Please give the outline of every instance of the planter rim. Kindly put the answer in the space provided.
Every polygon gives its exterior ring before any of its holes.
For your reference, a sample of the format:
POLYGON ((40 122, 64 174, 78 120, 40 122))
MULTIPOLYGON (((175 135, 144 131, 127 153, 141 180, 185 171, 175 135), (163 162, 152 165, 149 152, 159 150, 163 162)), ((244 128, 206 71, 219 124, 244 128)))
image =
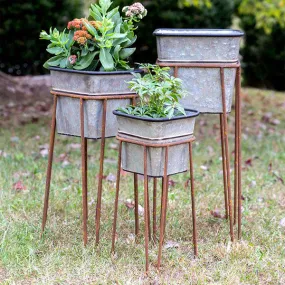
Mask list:
POLYGON ((153 33, 153 35, 157 36, 161 36, 186 37, 240 37, 244 36, 244 32, 240 31, 241 30, 227 29, 177 29, 163 28, 159 28, 161 29, 156 29, 153 33))
POLYGON ((135 115, 126 114, 118 110, 114 110, 113 113, 114 115, 119 116, 126 117, 134 119, 143 121, 156 122, 163 122, 167 121, 180 120, 189 118, 193 117, 197 117, 200 113, 199 111, 185 108, 186 114, 186 116, 182 115, 183 116, 179 116, 173 117, 170 119, 166 117, 162 118, 152 118, 135 116, 135 115))
POLYGON ((128 70, 116 71, 90 71, 78 70, 70 69, 55 67, 49 67, 49 70, 65 72, 69 73, 73 73, 91 75, 119 75, 135 73, 142 73, 145 72, 141 69, 128 70))

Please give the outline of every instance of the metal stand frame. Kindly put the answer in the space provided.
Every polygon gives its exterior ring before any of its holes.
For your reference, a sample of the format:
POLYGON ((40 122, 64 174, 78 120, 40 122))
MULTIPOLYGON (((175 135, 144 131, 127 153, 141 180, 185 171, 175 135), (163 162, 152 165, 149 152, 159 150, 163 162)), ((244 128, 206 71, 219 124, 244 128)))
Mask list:
MULTIPOLYGON (((194 255, 198 256, 197 245, 197 240, 196 217, 194 195, 195 197, 194 183, 193 168, 192 147, 192 143, 195 139, 194 136, 185 140, 186 139, 177 142, 154 144, 150 142, 145 143, 131 138, 122 137, 118 134, 117 138, 119 141, 119 150, 116 187, 116 195, 114 209, 114 217, 112 239, 112 247, 111 252, 114 253, 115 249, 115 243, 118 209, 118 205, 120 185, 121 162, 122 148, 122 143, 129 143, 139 145, 144 148, 144 216, 145 230, 144 234, 145 242, 145 256, 146 260, 145 265, 147 274, 149 267, 149 257, 148 253, 149 241, 151 240, 150 221, 149 198, 147 167, 147 149, 150 147, 161 147, 165 148, 164 174, 162 178, 162 183, 163 185, 162 190, 161 205, 160 228, 159 246, 157 267, 159 271, 161 263, 162 249, 165 233, 167 209, 169 175, 167 175, 168 157, 169 147, 184 144, 189 144, 189 162, 190 170, 191 192, 192 213, 193 235, 194 255)), ((154 178, 153 205, 153 235, 154 241, 156 236, 156 208, 157 178, 154 178)), ((138 223, 138 213, 137 174, 134 174, 135 176, 134 190, 135 194, 135 232, 137 236, 139 232, 138 223)))
POLYGON ((174 77, 178 77, 178 68, 219 68, 220 72, 221 88, 222 92, 221 97, 222 101, 223 111, 220 115, 221 139, 223 174, 224 190, 225 210, 226 218, 229 218, 230 228, 230 233, 231 241, 234 241, 234 235, 233 226, 238 220, 238 239, 241 239, 241 193, 242 189, 241 182, 241 98, 240 94, 241 82, 241 67, 239 61, 232 63, 219 63, 197 62, 180 63, 178 62, 163 62, 158 60, 157 64, 164 67, 174 67, 174 77), (232 215, 232 200, 231 191, 230 168, 230 159, 228 141, 228 133, 225 91, 225 86, 224 69, 227 68, 236 68, 235 93, 235 149, 234 194, 234 218, 232 215))
POLYGON ((46 226, 48 208, 51 176, 53 158, 56 123, 56 118, 57 102, 58 96, 75 98, 80 100, 80 110, 81 142, 82 188, 82 197, 83 219, 83 237, 84 245, 86 245, 88 240, 87 233, 88 207, 87 196, 88 198, 87 183, 87 139, 84 135, 84 100, 99 100, 103 101, 103 108, 101 132, 100 166, 98 181, 98 188, 96 210, 96 216, 95 220, 96 228, 96 245, 99 241, 101 210, 102 190, 103 171, 104 161, 105 137, 106 117, 107 101, 114 99, 132 99, 133 105, 138 94, 118 94, 114 95, 112 94, 108 95, 108 94, 100 96, 88 96, 80 94, 76 94, 53 91, 50 91, 54 98, 50 138, 49 146, 48 165, 47 169, 46 180, 44 204, 42 224, 42 235, 46 226))

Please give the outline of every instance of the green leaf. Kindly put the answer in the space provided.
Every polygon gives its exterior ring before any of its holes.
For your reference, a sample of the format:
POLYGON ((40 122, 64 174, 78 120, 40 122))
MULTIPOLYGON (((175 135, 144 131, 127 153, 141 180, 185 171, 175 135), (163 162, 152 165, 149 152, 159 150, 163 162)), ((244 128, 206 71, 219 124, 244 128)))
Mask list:
POLYGON ((110 39, 117 39, 126 38, 126 35, 128 34, 116 33, 112 33, 114 34, 110 34, 108 35, 110 39))
POLYGON ((101 14, 97 8, 93 5, 95 7, 91 9, 89 9, 89 13, 92 18, 97 21, 102 21, 103 19, 101 15, 101 14))
POLYGON ((99 4, 102 10, 103 15, 106 14, 107 11, 110 7, 112 3, 110 0, 99 0, 99 4))
POLYGON ((118 11, 119 7, 117 7, 113 9, 107 13, 107 16, 106 14, 107 19, 111 19, 118 11))
POLYGON ((74 38, 74 32, 75 31, 71 30, 68 35, 68 41, 66 45, 66 48, 68 49, 72 48, 71 47, 74 43, 73 36, 74 38))
POLYGON ((114 14, 111 20, 112 20, 112 23, 113 21, 115 26, 122 23, 122 19, 119 12, 118 12, 114 14))
POLYGON ((60 62, 60 68, 66 68, 67 66, 67 58, 63 58, 60 62))
POLYGON ((83 23, 87 29, 89 33, 95 37, 95 38, 98 37, 98 34, 96 29, 87 21, 83 21, 83 23))
POLYGON ((126 38, 118 38, 120 39, 115 39, 113 42, 113 46, 116 46, 121 44, 122 46, 122 42, 123 43, 127 41, 129 40, 126 38))
POLYGON ((56 55, 58 56, 55 56, 51 58, 44 63, 43 67, 48 69, 50 65, 51 66, 58 66, 63 58, 66 58, 61 55, 56 55))
POLYGON ((113 55, 115 60, 118 61, 119 59, 119 52, 121 48, 120 45, 117 45, 114 50, 113 55))
POLYGON ((124 47, 128 47, 132 45, 136 42, 137 38, 136 34, 132 39, 127 39, 129 40, 121 45, 124 47))
POLYGON ((81 70, 87 68, 90 64, 91 66, 91 64, 95 57, 98 53, 98 51, 90 53, 83 57, 82 56, 78 62, 77 60, 76 66, 75 64, 74 69, 81 70))
POLYGON ((53 48, 49 48, 45 49, 50 53, 53 54, 58 55, 63 52, 64 52, 64 49, 60 47, 51 47, 53 48))
POLYGON ((89 50, 85 47, 84 47, 81 52, 81 56, 83 57, 87 55, 88 51, 89 50))
POLYGON ((125 48, 121 50, 119 54, 119 55, 121 59, 125 59, 127 58, 135 52, 136 48, 125 48))
POLYGON ((110 71, 114 70, 114 61, 112 56, 110 52, 111 51, 105 48, 102 48, 100 51, 100 53, 99 58, 102 65, 105 71, 110 71))

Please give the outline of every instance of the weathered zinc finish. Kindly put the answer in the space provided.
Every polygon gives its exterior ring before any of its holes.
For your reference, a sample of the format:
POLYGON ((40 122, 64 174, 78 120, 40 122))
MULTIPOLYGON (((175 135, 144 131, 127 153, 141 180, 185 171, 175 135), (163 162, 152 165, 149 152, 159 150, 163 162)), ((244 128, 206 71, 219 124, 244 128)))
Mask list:
POLYGON ((234 30, 219 30, 207 29, 203 30, 189 29, 158 29, 154 31, 157 42, 157 46, 158 60, 162 61, 181 62, 234 62, 238 60, 240 43, 240 40, 243 34, 242 32, 234 30))
MULTIPOLYGON (((129 72, 115 72, 111 73, 97 72, 72 72, 64 70, 55 69, 51 69, 52 89, 56 91, 78 94, 89 96, 128 94, 132 93, 129 89, 126 81, 130 81, 134 76, 129 72)), ((80 100, 74 98, 59 96, 58 99, 56 116, 57 124, 57 133, 75 136, 80 136, 80 100)), ((102 115, 103 109, 103 100, 84 100, 84 130, 86 138, 101 138, 102 115)), ((112 111, 120 107, 124 107, 132 102, 128 99, 112 99, 107 101, 106 124, 106 131, 105 136, 110 137, 115 136, 117 132, 117 121, 112 111)))
MULTIPOLYGON (((182 85, 185 90, 187 90, 187 94, 184 98, 180 99, 180 103, 187 108, 192 108, 198 110, 202 113, 223 113, 222 100, 222 95, 220 73, 220 68, 187 68, 179 67, 177 75, 182 81, 182 85)), ((232 101, 234 90, 236 72, 236 68, 224 68, 225 87, 225 91, 226 107, 227 112, 231 112, 232 101)), ((170 72, 174 74, 173 67, 170 72)))
MULTIPOLYGON (((194 131, 195 120, 199 113, 198 111, 186 110, 187 117, 182 117, 178 119, 161 119, 148 119, 122 114, 117 116, 119 128, 118 129, 120 136, 126 137, 130 137, 141 142, 151 142, 155 144, 182 141, 192 136, 194 131)), ((144 157, 144 150, 143 146, 129 143, 123 143, 122 150, 122 168, 127 171, 143 174, 144 170, 144 165, 143 161, 144 157)), ((169 156, 168 171, 167 175, 183 172, 189 169, 189 154, 188 143, 169 147, 169 156)), ((161 147, 147 147, 147 171, 149 176, 159 177, 163 176, 164 170, 164 166, 165 148, 161 147)))
POLYGON ((194 129, 195 122, 195 118, 199 113, 195 111, 187 111, 187 115, 192 115, 186 119, 183 115, 180 119, 170 120, 156 121, 135 119, 125 116, 117 116, 118 124, 118 132, 134 136, 151 140, 159 140, 178 137, 185 136, 193 133, 194 129))
MULTIPOLYGON (((157 38, 157 45, 158 59, 164 63, 171 62, 190 62, 209 63, 213 62, 220 63, 229 63, 238 61, 240 42, 243 32, 235 30, 191 29, 158 29, 153 33, 157 38)), ((177 75, 183 82, 183 86, 188 92, 187 96, 180 101, 185 107, 196 109, 203 113, 221 113, 223 110, 222 106, 221 85, 220 72, 219 68, 179 67, 177 75)), ((236 68, 224 68, 225 78, 225 87, 226 107, 227 113, 231 111, 232 100, 235 82, 236 68)), ((171 72, 173 75, 173 68, 171 72)))
MULTIPOLYGON (((123 143, 122 148, 122 168, 127 171, 138 173, 144 175, 144 147, 139 145, 128 143, 123 143)), ((175 146, 169 146, 168 158, 168 162, 167 175, 170 175, 183 172, 189 170, 189 143, 179 145, 175 146)), ((161 147, 148 147, 147 152, 147 175, 154 177, 161 177, 164 175, 165 153, 165 148, 161 147)), ((165 140, 163 142, 172 142, 189 138, 192 135, 173 139, 173 138, 165 140)), ((149 141, 144 139, 140 139, 140 141, 149 141)), ((158 140, 157 143, 161 143, 162 141, 158 140)), ((127 137, 129 135, 124 135, 127 137)))

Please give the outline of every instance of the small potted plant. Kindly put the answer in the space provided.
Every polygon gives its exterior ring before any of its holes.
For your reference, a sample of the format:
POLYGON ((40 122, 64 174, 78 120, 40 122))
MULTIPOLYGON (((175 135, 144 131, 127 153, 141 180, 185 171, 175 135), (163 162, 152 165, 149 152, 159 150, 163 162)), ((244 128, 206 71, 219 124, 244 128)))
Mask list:
MULTIPOLYGON (((126 81, 132 79, 132 72, 139 73, 143 71, 131 69, 128 63, 128 59, 136 49, 132 46, 135 42, 137 38, 135 34, 136 25, 142 18, 146 16, 147 11, 142 4, 138 3, 123 8, 124 17, 121 16, 118 7, 111 9, 112 2, 109 0, 101 0, 96 4, 91 4, 88 18, 75 19, 67 23, 67 31, 60 32, 56 29, 50 29, 49 33, 42 31, 39 38, 50 41, 46 51, 53 55, 43 66, 51 70, 52 86, 52 90, 90 96, 115 95, 120 95, 133 93, 128 88, 126 81)), ((59 133, 80 136, 80 123, 79 100, 72 98, 59 96, 57 107, 57 130, 59 133)), ((92 138, 101 138, 102 101, 88 100, 84 100, 85 126, 85 137, 92 138)), ((130 103, 130 99, 114 99, 108 101, 107 107, 106 130, 106 137, 114 136, 117 130, 116 125, 116 120, 112 112, 116 107, 125 106, 130 103)))
MULTIPOLYGON (((243 35, 242 31, 227 29, 166 29, 156 29, 153 34, 156 36, 157 45, 158 61, 167 65, 167 63, 223 63, 234 63, 239 61, 239 55, 240 41, 243 35)), ((188 91, 188 95, 180 101, 185 106, 190 106, 204 113, 222 113, 221 86, 220 72, 219 68, 190 68, 180 66, 178 70, 177 76, 182 79, 184 88, 188 91)), ((226 106, 227 112, 231 112, 232 98, 235 82, 236 68, 225 68, 225 84, 226 106)), ((173 67, 170 72, 173 74, 173 67)))
MULTIPOLYGON (((146 64, 141 66, 145 71, 145 77, 138 74, 134 74, 134 78, 129 83, 130 89, 139 95, 139 103, 135 106, 122 107, 112 112, 117 116, 118 124, 118 132, 120 136, 131 137, 137 141, 157 143, 184 140, 193 135, 195 119, 200 113, 197 111, 183 108, 178 102, 184 95, 184 91, 182 88, 182 80, 173 77, 169 73, 169 68, 162 68, 157 65, 146 64)), ((122 151, 122 168, 127 171, 143 174, 143 147, 141 146, 129 143, 124 143, 122 151)), ((169 156, 168 175, 186 171, 189 166, 188 144, 183 144, 169 147, 169 156)), ((149 147, 147 155, 148 159, 148 171, 147 175, 155 177, 163 176, 164 164, 164 153, 165 149, 162 147, 149 147)))

